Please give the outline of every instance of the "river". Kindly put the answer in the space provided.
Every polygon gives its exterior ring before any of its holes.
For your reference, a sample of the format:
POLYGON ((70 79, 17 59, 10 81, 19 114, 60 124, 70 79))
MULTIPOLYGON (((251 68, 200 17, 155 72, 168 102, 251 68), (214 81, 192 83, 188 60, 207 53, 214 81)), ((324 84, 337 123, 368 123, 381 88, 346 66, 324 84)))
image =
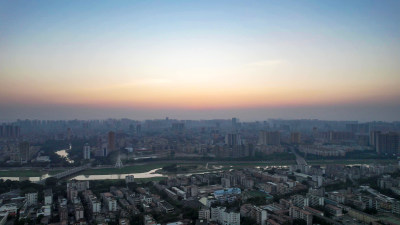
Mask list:
MULTIPOLYGON (((165 177, 169 175, 159 173, 155 173, 162 168, 156 168, 158 169, 153 169, 146 172, 140 173, 115 174, 99 175, 77 175, 70 178, 70 179, 83 180, 96 180, 119 179, 124 179, 128 175, 134 175, 135 178, 146 178, 161 177, 165 177)), ((47 173, 39 177, 0 177, 0 179, 17 181, 20 180, 29 180, 35 182, 45 178, 49 177, 49 173, 47 173)), ((175 174, 177 176, 189 176, 195 174, 203 174, 208 173, 223 172, 222 166, 216 166, 214 165, 212 170, 207 171, 183 173, 175 174)), ((288 166, 269 166, 261 167, 257 166, 253 168, 259 168, 257 169, 264 168, 266 169, 271 168, 284 168, 288 166)), ((57 154, 61 154, 67 157, 68 153, 64 150, 60 150, 57 154)), ((232 168, 234 166, 228 166, 232 168)))
MULTIPOLYGON (((164 174, 158 173, 156 173, 156 171, 162 169, 160 168, 156 168, 158 169, 153 169, 146 172, 140 173, 115 174, 101 175, 77 175, 70 178, 70 179, 83 180, 106 180, 110 179, 113 180, 120 179, 124 179, 128 175, 134 175, 135 178, 145 178, 164 177, 169 176, 164 174)), ((0 179, 17 181, 28 180, 35 182, 45 178, 50 177, 48 173, 45 174, 39 177, 0 177, 0 179)), ((197 172, 190 173, 190 172, 187 173, 175 174, 175 176, 189 176, 195 174, 201 174, 218 172, 222 172, 225 171, 220 169, 223 167, 216 167, 214 170, 197 172)), ((287 168, 288 166, 284 165, 286 166, 267 166, 263 167, 257 166, 253 167, 258 169, 262 168, 266 169, 275 168, 287 168)), ((355 166, 356 164, 355 164, 351 166, 355 166)), ((60 150, 63 151, 65 150, 60 150)))
MULTIPOLYGON (((96 180, 117 179, 124 179, 128 175, 134 175, 135 178, 147 178, 160 177, 164 177, 165 175, 158 173, 154 173, 158 170, 162 168, 158 168, 142 173, 137 173, 119 174, 99 175, 77 175, 70 178, 70 179, 83 180, 96 180)), ((7 180, 19 181, 20 180, 31 180, 29 181, 35 182, 45 178, 49 177, 49 174, 45 174, 40 177, 0 177, 0 179, 7 180)))
POLYGON ((119 174, 99 175, 78 175, 70 179, 83 180, 97 180, 116 179, 126 179, 124 178, 128 175, 134 175, 135 178, 146 178, 161 177, 165 176, 163 174, 155 173, 156 171, 161 169, 162 168, 158 168, 142 173, 137 173, 119 174))

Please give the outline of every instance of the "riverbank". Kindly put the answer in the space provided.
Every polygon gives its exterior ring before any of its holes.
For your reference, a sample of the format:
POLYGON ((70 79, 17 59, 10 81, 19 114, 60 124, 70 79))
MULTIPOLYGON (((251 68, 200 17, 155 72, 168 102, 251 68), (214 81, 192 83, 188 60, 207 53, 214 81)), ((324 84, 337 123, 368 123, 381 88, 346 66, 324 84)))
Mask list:
POLYGON ((155 164, 142 164, 125 166, 121 168, 92 168, 88 170, 86 170, 79 174, 84 175, 99 175, 120 174, 139 173, 143 173, 154 169, 161 168, 167 165, 171 165, 174 163, 159 163, 155 164))
POLYGON ((0 170, 0 177, 40 177, 46 174, 53 175, 65 171, 63 170, 53 170, 49 171, 41 170, 34 170, 30 169, 22 170, 15 170, 11 169, 13 170, 0 170))
MULTIPOLYGON (((127 165, 119 169, 110 166, 109 168, 93 168, 81 172, 77 175, 103 175, 122 174, 143 173, 166 166, 176 164, 180 167, 185 168, 175 172, 167 172, 159 169, 157 172, 165 175, 169 175, 185 173, 194 173, 209 172, 233 169, 237 169, 255 167, 284 166, 293 165, 297 163, 293 160, 279 161, 209 161, 211 162, 203 161, 182 161, 153 161, 127 165)), ((46 174, 52 175, 64 171, 66 168, 59 169, 55 168, 52 170, 47 171, 40 168, 29 168, 24 169, 18 168, 2 168, 0 171, 0 177, 40 177, 46 174)), ((336 159, 334 160, 307 160, 308 165, 316 165, 339 164, 345 165, 364 164, 376 163, 385 164, 397 164, 397 159, 381 159, 377 160, 367 159, 362 159, 358 160, 352 159, 336 159)))
MULTIPOLYGON (((297 163, 291 159, 287 161, 279 161, 265 162, 255 161, 251 162, 245 161, 238 161, 232 162, 228 161, 212 162, 198 162, 200 161, 192 162, 156 162, 142 163, 135 165, 128 165, 120 169, 114 168, 94 168, 82 172, 81 175, 101 175, 118 174, 139 173, 143 173, 158 168, 162 168, 170 165, 177 164, 178 168, 177 172, 170 172, 159 170, 156 172, 167 175, 186 173, 192 173, 209 172, 233 169, 237 169, 255 167, 285 166, 293 165, 297 163)), ((346 159, 340 160, 311 160, 306 162, 310 165, 316 165, 339 164, 345 165, 364 164, 376 163, 389 164, 397 164, 397 160, 389 159, 376 160, 366 159, 362 160, 346 159)))

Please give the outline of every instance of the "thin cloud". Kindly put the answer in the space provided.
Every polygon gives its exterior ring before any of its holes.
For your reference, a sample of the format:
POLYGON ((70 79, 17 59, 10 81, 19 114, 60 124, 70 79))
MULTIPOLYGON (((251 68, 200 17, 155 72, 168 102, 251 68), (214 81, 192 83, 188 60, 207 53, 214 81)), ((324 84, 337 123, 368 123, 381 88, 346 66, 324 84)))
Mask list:
POLYGON ((149 78, 145 79, 142 79, 135 82, 136 84, 145 85, 158 85, 171 83, 171 80, 167 79, 155 78, 149 78))
POLYGON ((255 66, 259 67, 270 66, 280 65, 284 63, 286 61, 280 60, 265 60, 261 61, 257 61, 245 64, 247 65, 245 66, 255 66))

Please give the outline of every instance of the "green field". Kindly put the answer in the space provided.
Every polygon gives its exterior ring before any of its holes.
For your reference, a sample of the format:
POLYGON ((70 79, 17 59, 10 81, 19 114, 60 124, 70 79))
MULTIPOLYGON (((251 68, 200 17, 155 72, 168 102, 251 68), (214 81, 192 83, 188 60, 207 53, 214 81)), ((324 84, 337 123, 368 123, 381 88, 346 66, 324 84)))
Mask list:
POLYGON ((378 218, 383 221, 386 222, 388 222, 394 224, 400 224, 400 218, 397 217, 391 214, 385 213, 381 215, 380 214, 378 218))
POLYGON ((372 163, 389 164, 397 164, 397 160, 393 159, 382 159, 378 160, 370 159, 340 159, 336 160, 307 160, 307 163, 311 165, 315 165, 334 164, 344 164, 348 165, 355 164, 368 164, 372 163))
POLYGON ((61 172, 66 171, 64 170, 51 170, 50 172, 49 170, 49 175, 54 175, 61 172))
MULTIPOLYGON (((227 161, 223 162, 209 162, 208 169, 204 169, 207 163, 206 161, 190 162, 179 162, 177 166, 189 168, 185 171, 178 171, 178 173, 190 173, 211 172, 215 171, 253 167, 279 166, 292 165, 297 163, 293 160, 287 160, 283 161, 270 161, 262 162, 258 161, 254 162, 248 161, 250 162, 231 162, 227 161), (223 166, 220 169, 216 169, 212 166, 223 166)), ((126 166, 120 169, 114 168, 102 168, 98 169, 94 168, 82 172, 81 175, 100 175, 117 174, 140 173, 147 172, 151 170, 174 164, 174 162, 161 162, 157 163, 143 163, 131 166, 126 166)), ((335 160, 307 160, 308 165, 344 164, 346 165, 353 164, 367 164, 371 163, 392 164, 397 164, 397 160, 393 159, 383 159, 379 160, 367 159, 339 159, 335 160)), ((43 171, 39 169, 24 170, 16 168, 15 170, 11 169, 7 171, 5 170, 0 171, 0 177, 38 177, 48 173, 51 175, 64 171, 60 170, 43 171)))
MULTIPOLYGON (((208 168, 210 169, 205 169, 206 162, 196 162, 178 163, 178 167, 181 166, 181 167, 198 166, 195 168, 189 169, 186 171, 178 171, 178 173, 191 173, 210 172, 224 170, 237 169, 260 166, 258 167, 275 166, 279 166, 292 165, 297 163, 291 160, 286 161, 266 162, 210 162, 208 168), (222 169, 214 169, 213 166, 222 166, 222 169)), ((127 166, 120 169, 114 168, 110 168, 92 169, 83 171, 82 175, 100 175, 117 174, 140 173, 147 172, 154 169, 161 168, 165 166, 173 164, 173 162, 169 163, 155 163, 143 164, 132 166, 127 166)), ((313 160, 307 161, 310 165, 314 165, 337 164, 359 164, 378 163, 382 163, 386 164, 391 163, 396 163, 396 160, 374 160, 368 159, 362 160, 345 159, 341 160, 313 160)), ((164 171, 163 173, 169 174, 164 171)))
POLYGON ((26 169, 28 170, 16 170, 0 171, 0 177, 39 177, 43 175, 48 173, 51 175, 53 175, 63 171, 63 170, 42 171, 40 170, 34 169, 32 170, 26 169))
POLYGON ((38 170, 12 170, 8 171, 0 171, 0 176, 3 177, 37 177, 42 175, 42 173, 38 170))
POLYGON ((261 166, 259 167, 266 166, 276 166, 296 164, 296 161, 292 160, 286 160, 284 161, 276 161, 258 162, 241 162, 237 163, 233 162, 220 162, 215 164, 211 164, 214 165, 231 166, 236 168, 245 167, 250 167, 261 166))

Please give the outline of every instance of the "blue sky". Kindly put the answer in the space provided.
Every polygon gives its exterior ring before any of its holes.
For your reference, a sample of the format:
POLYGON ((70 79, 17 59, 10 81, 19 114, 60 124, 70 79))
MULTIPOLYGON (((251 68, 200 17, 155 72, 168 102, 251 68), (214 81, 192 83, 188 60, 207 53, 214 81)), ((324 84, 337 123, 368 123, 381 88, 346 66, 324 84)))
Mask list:
POLYGON ((400 113, 400 74, 400 1, 394 1, 117 1, 0 1, 0 120, 10 120, 22 117, 37 118, 42 117, 44 111, 52 111, 56 108, 68 108, 69 114, 46 115, 53 118, 68 118, 73 115, 89 118, 100 110, 108 112, 97 116, 106 117, 121 116, 127 114, 141 119, 149 115, 162 117, 164 112, 184 118, 223 116, 231 117, 241 113, 249 120, 280 116, 285 118, 310 117, 329 119, 357 119, 357 108, 363 120, 398 120, 400 113), (338 115, 322 113, 333 107, 342 110, 338 115), (287 108, 299 114, 287 113, 287 108), (198 115, 193 113, 199 110, 205 113, 198 115))

